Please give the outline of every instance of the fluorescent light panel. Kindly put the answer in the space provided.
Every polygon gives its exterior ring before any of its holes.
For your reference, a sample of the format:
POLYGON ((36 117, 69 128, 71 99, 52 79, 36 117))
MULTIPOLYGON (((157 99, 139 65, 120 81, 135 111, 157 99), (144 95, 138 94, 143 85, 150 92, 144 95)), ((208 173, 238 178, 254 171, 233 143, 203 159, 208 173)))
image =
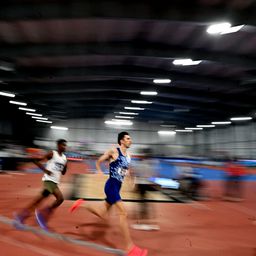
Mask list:
POLYGON ((4 92, 0 91, 0 94, 1 96, 10 97, 14 98, 15 96, 15 94, 4 92))
POLYGON ((217 35, 221 35, 233 33, 237 32, 243 28, 245 26, 243 25, 242 25, 231 27, 231 24, 227 22, 223 22, 225 23, 214 24, 208 27, 207 32, 207 33, 217 35))
POLYGON ((119 114, 124 115, 140 115, 138 113, 130 112, 119 112, 119 114))
POLYGON ((135 107, 124 107, 124 109, 129 110, 145 110, 145 108, 135 107))
POLYGON ((224 23, 219 23, 211 25, 207 28, 207 33, 212 34, 219 34, 231 28, 231 24, 228 22, 222 22, 224 23))
POLYGON ((185 130, 203 130, 203 128, 195 127, 189 127, 185 128, 185 130))
POLYGON ((202 128, 212 128, 216 126, 214 125, 197 125, 197 127, 202 128))
POLYGON ((14 71, 14 68, 12 66, 8 65, 0 65, 0 70, 7 71, 14 71))
POLYGON ((54 123, 51 121, 39 120, 35 120, 38 122, 45 123, 54 123))
POLYGON ((156 91, 141 91, 140 94, 143 95, 150 96, 154 96, 158 94, 156 91))
POLYGON ((168 135, 166 136, 170 135, 174 135, 177 133, 174 131, 158 131, 158 134, 161 135, 168 135))
POLYGON ((127 126, 125 125, 130 126, 134 124, 131 122, 127 122, 113 121, 108 120, 104 122, 105 124, 112 125, 124 125, 127 126))
POLYGON ((135 104, 151 104, 153 103, 149 101, 139 100, 132 100, 131 102, 135 104))
POLYGON ((193 132, 193 130, 187 130, 189 129, 185 130, 174 130, 177 132, 182 132, 186 133, 193 132))
POLYGON ((33 116, 32 117, 33 119, 44 120, 48 120, 48 118, 41 117, 33 116))
POLYGON ((28 115, 35 116, 42 117, 42 114, 33 113, 27 112, 25 113, 28 115))
POLYGON ((243 25, 239 25, 241 26, 235 26, 227 29, 220 33, 221 35, 226 34, 234 33, 239 31, 240 30, 245 26, 243 25))
POLYGON ((49 128, 59 130, 68 130, 68 128, 66 127, 56 126, 52 126, 49 128))
POLYGON ((233 123, 229 121, 220 121, 218 122, 211 122, 212 124, 217 125, 227 125, 233 123))
POLYGON ((155 79, 152 81, 156 84, 166 84, 171 83, 171 80, 169 79, 155 79))
POLYGON ((128 119, 134 119, 134 117, 126 116, 115 116, 115 118, 128 119))
POLYGON ((252 117, 234 117, 229 119, 232 121, 241 121, 252 120, 252 117))
POLYGON ((19 106, 19 110, 28 111, 33 112, 37 111, 34 109, 26 108, 20 107, 19 106))
POLYGON ((201 63, 202 61, 200 60, 194 61, 191 59, 175 59, 173 62, 174 65, 186 66, 197 65, 201 63))
POLYGON ((15 101, 9 101, 9 103, 17 105, 26 106, 27 106, 27 103, 15 101))

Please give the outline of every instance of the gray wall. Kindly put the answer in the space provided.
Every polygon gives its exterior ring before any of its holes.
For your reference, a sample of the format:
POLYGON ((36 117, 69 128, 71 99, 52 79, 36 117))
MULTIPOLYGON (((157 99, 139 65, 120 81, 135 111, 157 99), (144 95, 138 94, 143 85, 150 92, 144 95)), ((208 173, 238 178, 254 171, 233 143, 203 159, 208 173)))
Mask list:
POLYGON ((42 128, 47 126, 38 127, 37 132, 36 144, 54 148, 56 139, 61 138, 66 138, 69 142, 69 146, 76 148, 82 143, 89 145, 91 149, 102 153, 107 148, 116 144, 117 133, 126 129, 132 135, 133 143, 131 150, 135 153, 139 152, 140 148, 144 148, 150 146, 156 154, 161 155, 175 156, 179 155, 205 155, 218 154, 215 152, 223 152, 232 155, 255 158, 256 156, 256 123, 252 122, 248 122, 243 124, 233 124, 230 126, 219 126, 215 128, 205 129, 202 131, 196 131, 192 133, 178 133, 174 136, 158 136, 157 130, 167 130, 157 124, 141 123, 135 122, 132 127, 115 128, 106 126, 103 120, 97 119, 78 119, 54 124, 69 127, 68 131, 53 130, 48 128, 42 128))
POLYGON ((248 122, 243 124, 233 124, 230 126, 225 126, 222 128, 205 129, 204 131, 195 132, 193 135, 194 139, 194 148, 197 154, 206 154, 212 151, 219 151, 226 152, 230 155, 243 157, 256 158, 256 123, 252 122, 248 122))
POLYGON ((157 132, 159 130, 166 130, 166 128, 159 127, 161 125, 154 124, 135 122, 132 127, 123 127, 116 128, 105 125, 103 119, 77 119, 75 120, 69 120, 65 122, 56 123, 53 125, 65 126, 69 128, 69 131, 52 130, 46 125, 42 125, 37 129, 35 143, 41 146, 50 147, 54 147, 55 140, 59 138, 66 138, 69 142, 69 146, 74 148, 78 147, 80 143, 88 144, 94 151, 102 152, 111 146, 116 144, 117 134, 123 130, 127 130, 132 135, 133 143, 131 150, 137 153, 140 148, 145 148, 149 146, 154 149, 154 152, 159 155, 177 155, 186 153, 190 153, 191 146, 193 142, 193 137, 187 134, 177 134, 174 136, 159 136, 157 132))

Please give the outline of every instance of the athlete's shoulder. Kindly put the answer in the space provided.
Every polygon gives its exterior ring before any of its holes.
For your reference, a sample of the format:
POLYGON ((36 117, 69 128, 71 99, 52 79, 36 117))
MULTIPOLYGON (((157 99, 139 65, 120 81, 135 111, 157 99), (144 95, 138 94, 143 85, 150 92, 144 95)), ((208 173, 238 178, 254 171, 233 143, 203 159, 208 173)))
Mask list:
POLYGON ((118 152, 117 148, 113 147, 111 149, 110 147, 107 151, 107 153, 110 155, 114 155, 112 154, 118 153, 118 152))
POLYGON ((46 155, 46 158, 49 160, 53 158, 54 156, 54 150, 50 150, 46 155))

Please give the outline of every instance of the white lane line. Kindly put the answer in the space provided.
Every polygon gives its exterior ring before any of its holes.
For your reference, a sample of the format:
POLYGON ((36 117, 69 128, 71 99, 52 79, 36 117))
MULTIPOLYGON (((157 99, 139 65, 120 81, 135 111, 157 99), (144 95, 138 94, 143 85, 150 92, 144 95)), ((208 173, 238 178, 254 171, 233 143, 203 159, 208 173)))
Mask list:
POLYGON ((1 241, 8 244, 25 249, 27 249, 36 253, 46 256, 62 256, 61 254, 55 253, 45 249, 32 245, 29 244, 24 242, 18 241, 18 240, 7 237, 0 235, 0 241, 1 241))

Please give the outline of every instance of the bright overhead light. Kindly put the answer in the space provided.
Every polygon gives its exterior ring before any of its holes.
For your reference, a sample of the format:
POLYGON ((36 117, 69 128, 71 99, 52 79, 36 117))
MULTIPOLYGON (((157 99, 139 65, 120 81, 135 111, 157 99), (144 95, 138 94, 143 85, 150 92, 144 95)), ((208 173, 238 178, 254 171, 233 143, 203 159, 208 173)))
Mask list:
POLYGON ((235 118, 230 118, 231 121, 241 121, 252 120, 252 117, 233 117, 235 118))
POLYGON ((115 118, 128 119, 134 119, 134 117, 126 116, 115 116, 115 118))
POLYGON ((156 84, 166 84, 171 83, 171 80, 169 79, 155 79, 152 81, 156 84))
POLYGON ((143 95, 154 96, 158 94, 156 91, 141 91, 140 94, 143 95))
POLYGON ((229 121, 221 121, 219 122, 210 122, 214 125, 224 125, 231 124, 231 122, 229 121))
POLYGON ((12 97, 12 98, 15 97, 15 94, 4 92, 0 91, 0 94, 1 96, 12 97))
POLYGON ((135 104, 151 104, 153 103, 149 101, 139 100, 132 100, 131 102, 135 104))
POLYGON ((140 115, 138 113, 130 112, 119 112, 119 114, 124 115, 140 115))
POLYGON ((182 132, 186 133, 193 132, 193 130, 187 130, 189 129, 185 130, 174 130, 177 132, 182 132))
POLYGON ((15 101, 9 101, 9 103, 17 105, 26 106, 27 106, 27 103, 15 101))
POLYGON ((68 128, 66 127, 56 126, 52 126, 49 128, 59 130, 68 130, 68 128))
POLYGON ((19 110, 28 111, 33 112, 37 111, 34 109, 26 108, 20 107, 19 106, 19 110))
POLYGON ((243 25, 239 25, 241 26, 237 26, 231 27, 227 29, 220 33, 221 35, 226 34, 234 33, 239 31, 240 30, 245 26, 243 25))
POLYGON ((177 133, 174 131, 158 131, 158 134, 161 135, 168 135, 166 136, 170 135, 174 135, 177 133))
POLYGON ((212 128, 216 126, 214 125, 197 125, 197 127, 202 128, 212 128))
POLYGON ((191 59, 175 59, 173 62, 174 65, 189 66, 193 65, 197 65, 201 63, 202 61, 200 60, 194 61, 191 59))
POLYGON ((51 121, 39 120, 35 120, 38 122, 45 123, 54 123, 51 121))
POLYGON ((14 71, 14 65, 12 63, 1 61, 0 64, 0 70, 7 71, 14 71))
POLYGON ((42 117, 42 114, 33 113, 27 112, 25 113, 28 115, 35 116, 42 117))
POLYGON ((203 130, 203 128, 193 127, 187 127, 189 128, 185 128, 185 130, 203 130))
POLYGON ((129 110, 145 110, 145 108, 135 107, 124 107, 124 109, 129 110))
POLYGON ((133 123, 129 121, 125 122, 122 122, 125 120, 119 121, 112 121, 108 120, 104 122, 105 124, 112 125, 123 125, 127 126, 125 125, 129 126, 133 125, 133 123))
POLYGON ((210 25, 207 29, 207 33, 212 34, 220 34, 227 30, 231 28, 231 24, 227 22, 223 22, 225 23, 221 23, 210 25))
POLYGON ((48 120, 48 118, 41 117, 33 116, 32 117, 33 119, 44 120, 48 120))

